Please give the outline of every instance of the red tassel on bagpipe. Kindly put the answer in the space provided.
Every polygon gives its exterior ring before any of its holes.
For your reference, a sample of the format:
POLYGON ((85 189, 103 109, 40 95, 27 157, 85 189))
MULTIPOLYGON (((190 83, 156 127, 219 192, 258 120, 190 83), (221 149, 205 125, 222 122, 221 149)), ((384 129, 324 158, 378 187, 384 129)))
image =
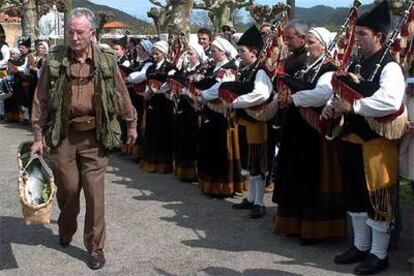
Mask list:
POLYGON ((400 39, 397 39, 394 43, 392 47, 392 51, 395 52, 400 52, 401 50, 401 48, 400 39))

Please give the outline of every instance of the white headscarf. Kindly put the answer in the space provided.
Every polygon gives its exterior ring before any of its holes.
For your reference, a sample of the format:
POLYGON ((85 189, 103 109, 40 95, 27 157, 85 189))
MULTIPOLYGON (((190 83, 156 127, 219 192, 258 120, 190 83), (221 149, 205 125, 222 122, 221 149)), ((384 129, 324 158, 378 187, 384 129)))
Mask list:
POLYGON ((213 45, 222 51, 230 58, 235 58, 238 54, 237 50, 234 47, 229 41, 225 39, 220 37, 217 37, 213 40, 212 45, 213 45))
POLYGON ((153 48, 155 48, 159 50, 165 54, 168 54, 168 50, 169 46, 167 42, 165 41, 158 41, 153 44, 153 48))
POLYGON ((38 45, 40 45, 44 46, 45 50, 45 54, 47 54, 49 50, 49 46, 47 42, 45 41, 42 41, 38 42, 38 45))
POLYGON ((198 43, 193 42, 189 42, 188 48, 192 50, 198 55, 201 62, 201 63, 205 61, 207 59, 207 55, 206 57, 205 52, 203 46, 198 43))
POLYGON ((328 49, 329 46, 333 40, 333 36, 332 33, 325 28, 323 27, 314 27, 309 30, 309 33, 312 33, 321 43, 325 48, 326 49, 328 49))
POLYGON ((150 55, 151 55, 153 47, 154 47, 153 43, 149 40, 148 39, 144 39, 140 41, 140 45, 142 46, 145 51, 146 52, 150 55))

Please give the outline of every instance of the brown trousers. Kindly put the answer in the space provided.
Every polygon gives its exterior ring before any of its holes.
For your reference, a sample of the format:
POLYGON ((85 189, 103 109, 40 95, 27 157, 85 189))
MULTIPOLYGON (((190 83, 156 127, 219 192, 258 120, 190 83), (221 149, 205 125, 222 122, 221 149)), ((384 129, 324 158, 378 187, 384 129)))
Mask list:
POLYGON ((88 251, 91 252, 104 247, 105 235, 104 202, 104 181, 105 173, 108 162, 108 157, 107 152, 104 148, 96 139, 95 134, 95 129, 91 131, 79 132, 69 131, 68 137, 62 141, 60 145, 52 151, 53 168, 57 186, 58 186, 57 197, 59 207, 61 211, 58 221, 60 238, 64 240, 71 240, 77 229, 77 217, 80 211, 80 194, 82 187, 84 192, 86 204, 86 208, 84 234, 84 244, 88 251))

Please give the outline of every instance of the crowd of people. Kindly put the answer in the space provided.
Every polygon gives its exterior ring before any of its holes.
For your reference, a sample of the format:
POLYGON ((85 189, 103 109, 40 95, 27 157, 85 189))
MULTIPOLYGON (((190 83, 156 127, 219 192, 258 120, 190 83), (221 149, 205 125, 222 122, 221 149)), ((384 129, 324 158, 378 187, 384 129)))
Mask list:
MULTIPOLYGON (((109 150, 120 146, 122 154, 132 155, 143 171, 151 173, 173 173, 181 181, 198 182, 201 192, 210 196, 223 198, 239 194, 245 195, 241 202, 233 205, 234 209, 249 209, 252 220, 262 218, 266 213, 264 195, 266 191, 273 192, 272 200, 278 207, 273 219, 273 233, 297 237, 302 246, 339 240, 347 237, 347 218, 351 220, 353 235, 353 246, 333 259, 338 265, 358 263, 354 273, 361 275, 373 274, 388 268, 388 248, 396 216, 399 175, 414 182, 414 123, 404 121, 405 136, 401 139, 378 133, 368 119, 393 117, 390 122, 408 112, 408 120, 414 120, 413 91, 409 77, 407 90, 404 72, 384 46, 390 29, 390 15, 386 1, 356 19, 355 42, 360 51, 345 71, 338 75, 338 66, 324 59, 335 37, 324 27, 310 27, 298 21, 289 22, 283 29, 285 52, 279 47, 271 50, 275 56, 283 56, 280 63, 284 73, 274 74, 263 60, 263 49, 269 37, 275 38, 272 25, 253 26, 235 40, 232 26, 223 26, 223 34, 214 34, 204 27, 198 31, 198 43, 190 42, 180 53, 180 58, 171 58, 174 43, 124 37, 112 40, 110 47, 91 42, 96 26, 93 13, 82 7, 72 11, 69 29, 69 49, 59 45, 50 49, 46 41, 36 41, 36 54, 29 53, 31 42, 29 38, 20 39, 13 56, 3 38, 0 65, 2 76, 14 75, 15 94, 4 101, 4 119, 9 122, 31 120, 35 138, 31 152, 43 154, 45 144, 51 148, 58 191, 57 198, 61 213, 58 220, 60 244, 65 247, 70 244, 77 227, 76 219, 79 212, 79 190, 83 188, 86 198, 85 245, 88 251, 88 266, 93 269, 102 268, 105 262, 103 251, 105 236, 103 185, 109 150), (313 120, 316 116, 329 121, 333 129, 342 128, 337 138, 327 140, 313 120), (335 81, 345 83, 362 96, 352 102, 336 95, 335 81), (274 102, 278 102, 275 114, 267 121, 257 116, 274 102), (347 83, 349 75, 357 76, 359 82, 347 83)), ((277 63, 276 58, 270 56, 270 63, 277 63)))
POLYGON ((36 51, 32 52, 30 50, 32 46, 32 41, 30 37, 21 37, 17 43, 17 48, 10 48, 6 42, 6 38, 4 29, 0 24, 0 47, 1 51, 0 60, 0 76, 3 79, 9 76, 10 88, 2 88, 1 94, 9 94, 13 90, 18 91, 5 100, 0 102, 0 119, 10 122, 18 123, 29 122, 31 112, 33 97, 38 78, 40 74, 42 66, 46 58, 49 47, 50 47, 48 39, 36 39, 35 44, 36 51))

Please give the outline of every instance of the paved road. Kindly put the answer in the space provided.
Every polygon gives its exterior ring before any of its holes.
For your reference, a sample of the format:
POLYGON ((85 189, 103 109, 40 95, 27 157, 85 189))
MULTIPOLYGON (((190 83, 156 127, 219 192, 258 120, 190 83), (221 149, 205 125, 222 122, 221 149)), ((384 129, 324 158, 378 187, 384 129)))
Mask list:
MULTIPOLYGON (((79 215, 79 229, 71 246, 63 250, 58 244, 56 219, 58 214, 56 205, 53 216, 53 222, 46 226, 28 226, 24 225, 16 188, 17 167, 16 162, 16 150, 20 142, 32 139, 27 127, 0 124, 0 235, 1 239, 0 256, 0 275, 7 275, 131 275, 330 275, 347 275, 353 272, 353 266, 337 266, 332 263, 333 255, 348 247, 346 241, 307 247, 300 247, 296 240, 271 233, 271 215, 276 208, 267 197, 268 213, 265 218, 257 220, 248 219, 248 212, 232 210, 231 203, 240 200, 236 198, 223 200, 210 198, 200 193, 196 185, 177 181, 173 176, 142 173, 128 157, 112 156, 106 177, 106 202, 107 238, 105 251, 107 259, 106 267, 94 273, 85 266, 86 253, 83 245, 82 236, 84 212, 79 215)), ((404 205, 404 215, 407 219, 402 241, 399 250, 391 252, 391 268, 384 275, 412 275, 413 267, 407 263, 408 256, 413 256, 413 206, 404 205)))

